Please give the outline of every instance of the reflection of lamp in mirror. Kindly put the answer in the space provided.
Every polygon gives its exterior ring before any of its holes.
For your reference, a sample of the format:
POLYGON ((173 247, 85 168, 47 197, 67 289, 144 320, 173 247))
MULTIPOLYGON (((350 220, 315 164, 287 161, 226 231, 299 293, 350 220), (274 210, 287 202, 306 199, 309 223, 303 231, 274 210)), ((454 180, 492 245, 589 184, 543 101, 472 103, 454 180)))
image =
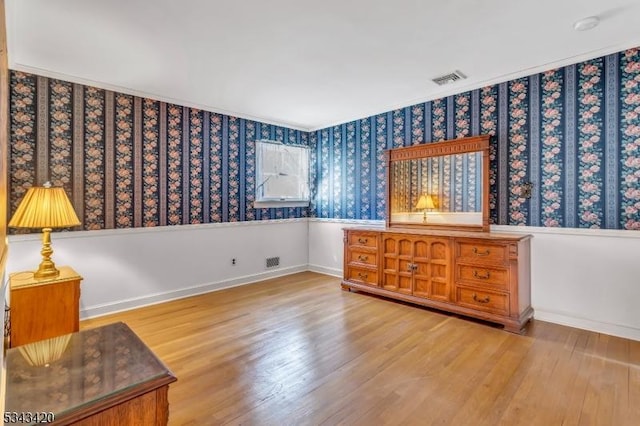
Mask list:
POLYGON ((435 208, 435 205, 431 196, 432 195, 421 195, 416 206, 416 209, 421 210, 423 210, 423 222, 427 223, 427 210, 429 210, 435 208))

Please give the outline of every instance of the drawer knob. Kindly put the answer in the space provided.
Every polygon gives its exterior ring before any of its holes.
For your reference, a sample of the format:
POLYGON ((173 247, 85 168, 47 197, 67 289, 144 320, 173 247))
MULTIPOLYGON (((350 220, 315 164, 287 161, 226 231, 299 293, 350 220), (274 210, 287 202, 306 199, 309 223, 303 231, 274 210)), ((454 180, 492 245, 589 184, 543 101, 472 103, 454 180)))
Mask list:
POLYGON ((490 297, 488 296, 483 297, 485 298, 480 298, 474 293, 472 297, 474 301, 481 303, 489 303, 490 299, 490 297))
POLYGON ((367 238, 363 238, 362 237, 358 238, 357 242, 361 244, 365 244, 369 241, 368 240, 367 238))
POLYGON ((472 251, 477 256, 486 256, 490 254, 490 250, 488 249, 482 252, 479 251, 477 247, 474 247, 472 251))
POLYGON ((358 258, 359 261, 366 262, 368 258, 368 256, 366 255, 359 255, 358 258))
POLYGON ((358 273, 358 277, 361 279, 365 280, 368 276, 368 274, 366 273, 360 273, 362 272, 358 273))
POLYGON ((475 278, 480 279, 489 279, 490 277, 490 273, 489 271, 485 271, 485 274, 479 274, 477 270, 474 270, 473 275, 475 278))

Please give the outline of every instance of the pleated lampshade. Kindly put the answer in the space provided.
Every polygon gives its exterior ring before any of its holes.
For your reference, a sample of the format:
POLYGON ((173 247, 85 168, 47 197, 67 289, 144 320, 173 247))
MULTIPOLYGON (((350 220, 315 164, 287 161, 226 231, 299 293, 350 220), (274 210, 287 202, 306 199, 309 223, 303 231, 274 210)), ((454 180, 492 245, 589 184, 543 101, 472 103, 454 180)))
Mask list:
POLYGON ((81 224, 68 197, 62 187, 51 187, 46 185, 42 187, 30 187, 7 226, 17 228, 61 228, 77 226, 81 224))
POLYGON ((416 206, 416 209, 431 209, 435 208, 435 205, 431 196, 432 195, 421 195, 416 206))
POLYGON ((68 334, 47 339, 42 340, 19 346, 18 348, 20 352, 30 366, 42 366, 47 365, 61 358, 67 348, 71 339, 71 334, 68 334))

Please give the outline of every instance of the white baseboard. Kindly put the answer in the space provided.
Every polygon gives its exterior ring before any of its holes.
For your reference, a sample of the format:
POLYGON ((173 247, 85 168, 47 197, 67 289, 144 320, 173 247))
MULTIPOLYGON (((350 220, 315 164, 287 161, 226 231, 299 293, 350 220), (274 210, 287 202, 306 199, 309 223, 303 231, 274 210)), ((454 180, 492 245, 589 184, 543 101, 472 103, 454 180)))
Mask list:
POLYGON ((306 264, 292 267, 282 268, 272 271, 266 271, 261 273, 244 276, 232 279, 198 285, 173 291, 154 294, 142 297, 126 299, 111 303, 93 306, 81 310, 80 315, 81 320, 107 315, 152 305, 216 291, 249 284, 272 278, 288 275, 309 270, 306 264))
MULTIPOLYGON (((71 233, 55 233, 56 263, 60 265, 75 265, 79 274, 83 276, 81 306, 81 317, 85 319, 209 292, 303 271, 312 271, 334 277, 342 277, 343 255, 343 227, 356 224, 385 225, 379 221, 330 220, 301 218, 283 220, 98 231, 79 231, 71 233), (280 256, 282 268, 265 270, 265 258, 280 256), (211 244, 221 241, 225 244, 211 244)), ((524 232, 533 235, 532 244, 531 297, 536 319, 640 341, 640 314, 633 302, 640 299, 640 288, 637 284, 640 268, 636 253, 640 251, 640 233, 631 231, 539 228, 534 227, 492 226, 494 232, 524 232)), ((6 271, 30 270, 39 260, 40 239, 38 235, 18 235, 9 237, 11 247, 6 271)))
POLYGON ((315 272, 340 278, 344 277, 343 276, 343 270, 338 268, 332 268, 319 265, 312 264, 308 264, 308 271, 315 272))
MULTIPOLYGON (((291 267, 245 276, 223 281, 204 284, 169 292, 155 294, 143 297, 129 299, 107 304, 86 308, 81 311, 81 319, 87 319, 134 309, 220 290, 249 284, 264 280, 306 271, 314 272, 340 278, 343 274, 342 269, 326 267, 319 265, 310 264, 291 267)), ((591 331, 640 341, 640 329, 617 324, 613 324, 577 317, 569 314, 538 309, 534 309, 534 319, 591 331)))
POLYGON ((624 338, 640 341, 640 329, 628 326, 616 324, 611 324, 578 317, 565 313, 541 310, 534 308, 534 319, 571 327, 624 338))

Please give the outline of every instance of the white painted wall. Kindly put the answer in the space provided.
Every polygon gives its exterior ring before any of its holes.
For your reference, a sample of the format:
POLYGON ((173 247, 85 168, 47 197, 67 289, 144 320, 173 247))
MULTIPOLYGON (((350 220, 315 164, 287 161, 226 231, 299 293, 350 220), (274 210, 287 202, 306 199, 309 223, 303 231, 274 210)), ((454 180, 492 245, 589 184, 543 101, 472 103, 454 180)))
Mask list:
POLYGON ((492 230, 504 232, 519 232, 533 234, 532 245, 532 304, 535 311, 534 317, 542 320, 624 337, 640 340, 640 232, 632 231, 529 227, 496 226, 492 230))
MULTIPOLYGON (((52 234, 54 252, 53 259, 57 265, 70 265, 84 278, 81 287, 81 317, 85 318, 195 294, 306 270, 308 261, 307 219, 287 219, 285 220, 261 221, 167 227, 57 233, 52 234), (265 258, 280 255, 280 267, 266 269, 265 258), (231 258, 237 258, 236 266, 232 265, 231 258)), ((10 252, 6 269, 11 272, 37 269, 41 244, 39 235, 10 236, 10 252)))
MULTIPOLYGON (((309 270, 337 276, 342 276, 343 258, 342 227, 355 225, 384 226, 384 222, 329 219, 289 219, 282 220, 65 233, 53 233, 54 259, 58 265, 71 265, 83 276, 81 308, 83 318, 104 314, 305 270, 309 270), (281 256, 280 268, 266 270, 265 257, 281 256), (231 258, 237 258, 237 266, 231 264, 231 258)), ((537 319, 634 339, 640 341, 640 233, 631 231, 560 229, 525 227, 493 226, 493 231, 532 233, 532 303, 537 319)), ((39 261, 40 240, 38 235, 10 236, 10 253, 6 270, 11 272, 35 269, 39 261)))
MULTIPOLYGON (((500 226, 492 226, 492 231, 532 234, 532 303, 537 319, 594 331, 640 340, 640 232, 630 231, 500 226)), ((346 226, 371 225, 385 226, 382 221, 368 221, 309 219, 309 266, 311 270, 342 276, 342 228, 346 226)))
POLYGON ((309 269, 312 271, 342 277, 343 271, 343 228, 349 226, 378 226, 384 229, 385 221, 334 219, 315 219, 311 218, 309 221, 309 269))

